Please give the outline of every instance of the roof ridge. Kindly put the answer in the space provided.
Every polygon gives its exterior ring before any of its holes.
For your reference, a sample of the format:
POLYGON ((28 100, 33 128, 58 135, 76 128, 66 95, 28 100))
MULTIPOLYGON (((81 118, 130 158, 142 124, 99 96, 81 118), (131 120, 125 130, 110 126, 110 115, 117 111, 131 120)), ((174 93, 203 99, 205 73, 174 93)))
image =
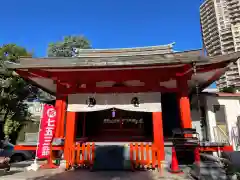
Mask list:
POLYGON ((145 50, 149 49, 150 51, 152 47, 152 49, 157 49, 168 48, 172 49, 174 44, 176 43, 174 42, 172 43, 171 43, 164 45, 148 46, 137 47, 121 48, 107 48, 99 49, 95 48, 91 49, 76 49, 77 51, 86 52, 102 51, 105 52, 118 51, 116 52, 129 51, 144 50, 145 50))

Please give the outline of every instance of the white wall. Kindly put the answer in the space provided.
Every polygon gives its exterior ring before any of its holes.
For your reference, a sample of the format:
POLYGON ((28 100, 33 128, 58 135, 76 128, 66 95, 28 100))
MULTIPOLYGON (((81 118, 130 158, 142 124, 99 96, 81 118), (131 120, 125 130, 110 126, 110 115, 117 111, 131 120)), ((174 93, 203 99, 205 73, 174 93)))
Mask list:
POLYGON ((205 96, 206 102, 206 108, 207 112, 206 116, 210 135, 210 139, 213 143, 215 141, 213 129, 214 126, 216 126, 216 120, 215 115, 213 109, 213 105, 225 105, 226 121, 227 123, 230 140, 231 144, 232 142, 232 132, 233 128, 237 126, 236 124, 237 122, 237 117, 240 116, 240 97, 234 96, 236 97, 231 97, 215 96, 207 95, 209 96, 205 96))
POLYGON ((192 128, 196 129, 196 130, 199 134, 200 141, 201 140, 203 140, 203 137, 201 127, 200 118, 200 114, 198 110, 196 109, 191 109, 192 126, 192 128))
POLYGON ((35 102, 27 101, 25 102, 28 106, 28 110, 31 114, 33 118, 34 119, 38 121, 39 121, 42 113, 43 108, 42 110, 42 104, 39 102, 35 102))

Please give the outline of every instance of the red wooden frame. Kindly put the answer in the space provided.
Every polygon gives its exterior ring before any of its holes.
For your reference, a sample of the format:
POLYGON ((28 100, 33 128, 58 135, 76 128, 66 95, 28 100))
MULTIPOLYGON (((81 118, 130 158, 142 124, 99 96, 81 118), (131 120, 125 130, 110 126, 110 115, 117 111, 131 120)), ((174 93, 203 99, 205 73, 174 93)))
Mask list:
MULTIPOLYGON (((165 67, 155 66, 139 68, 131 68, 131 66, 123 67, 123 69, 109 68, 79 68, 79 71, 68 71, 50 71, 39 69, 28 69, 28 71, 17 70, 17 73, 28 79, 33 77, 42 78, 46 78, 54 80, 57 86, 57 95, 59 96, 77 93, 127 93, 150 92, 178 92, 179 96, 179 102, 181 113, 181 121, 182 127, 187 128, 191 126, 191 122, 190 105, 188 95, 188 86, 187 82, 191 77, 193 73, 192 64, 183 64, 179 61, 180 68, 172 65, 165 65, 165 67), (129 80, 139 80, 145 83, 145 86, 128 87, 130 86, 120 87, 96 87, 96 82, 107 81, 113 81, 117 83, 122 83, 129 80), (168 81, 172 79, 177 79, 177 88, 168 88, 160 86, 159 82, 168 81)), ((67 112, 66 129, 67 130, 65 139, 64 154, 65 157, 69 157, 71 152, 70 148, 75 142, 75 132, 76 112, 67 112)), ((164 160, 164 141, 162 125, 162 119, 161 112, 153 112, 154 130, 154 146, 162 152, 159 156, 161 160, 164 160)), ((57 133, 57 137, 63 137, 64 133, 62 132, 65 123, 63 120, 65 116, 64 111, 66 99, 57 99, 56 105, 60 111, 61 117, 58 118, 57 133)), ((201 65, 197 67, 197 72, 207 72, 212 70, 226 67, 229 62, 223 62, 212 64, 201 65)), ((16 146, 15 149, 22 150, 35 150, 37 146, 16 146)), ((218 151, 220 148, 210 147, 201 147, 200 150, 205 151, 218 151)), ((63 146, 53 146, 52 150, 63 150, 63 146)), ((222 150, 230 150, 231 148, 227 146, 222 148, 222 150)), ((71 68, 64 68, 65 70, 71 68)), ((214 79, 210 79, 212 82, 214 79)))
MULTIPOLYGON (((200 146, 200 151, 205 152, 218 152, 219 150, 222 151, 231 151, 229 152, 233 151, 233 147, 228 145, 220 147, 214 146, 200 146)), ((36 151, 37 146, 35 145, 15 145, 14 148, 14 150, 23 150, 36 151)), ((62 146, 52 146, 52 150, 56 151, 57 150, 64 150, 64 145, 60 145, 62 146)))
MULTIPOLYGON (((62 71, 59 69, 56 71, 50 71, 38 69, 29 69, 28 71, 16 70, 20 75, 26 78, 36 77, 41 78, 49 78, 54 80, 57 85, 57 93, 64 95, 75 93, 126 93, 149 92, 177 92, 180 90, 177 88, 167 88, 159 85, 159 82, 169 81, 171 79, 176 79, 179 77, 183 76, 189 79, 193 73, 192 64, 182 64, 182 66, 175 67, 171 65, 161 66, 155 66, 140 68, 139 69, 127 67, 123 67, 123 69, 110 68, 106 69, 96 68, 94 70, 90 68, 86 69, 82 68, 77 71, 62 71), (96 82, 105 81, 113 81, 117 83, 121 83, 128 80, 139 80, 145 83, 145 86, 127 87, 96 87, 96 82), (79 87, 84 84, 84 88, 79 87)), ((205 72, 220 68, 224 68, 230 62, 221 62, 219 63, 210 64, 202 65, 198 66, 197 72, 205 72)), ((209 81, 213 81, 212 77, 209 81)))

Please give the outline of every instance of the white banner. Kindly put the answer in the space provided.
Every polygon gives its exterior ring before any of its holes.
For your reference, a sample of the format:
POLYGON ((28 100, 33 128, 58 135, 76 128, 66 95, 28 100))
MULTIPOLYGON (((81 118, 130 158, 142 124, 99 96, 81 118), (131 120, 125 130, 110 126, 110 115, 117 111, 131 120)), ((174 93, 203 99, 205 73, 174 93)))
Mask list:
POLYGON ((161 112, 161 93, 157 92, 155 93, 129 93, 107 94, 72 94, 68 96, 68 106, 67 111, 78 112, 85 112, 98 111, 115 108, 118 109, 129 111, 148 112, 161 112), (92 107, 88 106, 87 102, 90 97, 92 97, 96 100, 96 104, 92 107), (137 97, 139 101, 139 106, 134 106, 131 102, 133 97, 137 97))

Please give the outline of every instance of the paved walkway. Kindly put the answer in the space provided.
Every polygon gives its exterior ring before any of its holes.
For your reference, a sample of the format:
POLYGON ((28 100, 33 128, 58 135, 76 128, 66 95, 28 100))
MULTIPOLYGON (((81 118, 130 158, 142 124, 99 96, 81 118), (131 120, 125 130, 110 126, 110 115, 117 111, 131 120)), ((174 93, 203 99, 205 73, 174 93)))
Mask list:
POLYGON ((4 176, 0 177, 1 180, 71 180, 124 180, 156 180, 160 179, 173 180, 185 180, 189 179, 186 174, 176 175, 171 174, 166 171, 162 172, 162 174, 161 175, 159 171, 138 171, 134 172, 118 171, 104 171, 90 172, 87 170, 80 170, 64 172, 63 170, 59 169, 55 170, 40 170, 36 172, 31 171, 27 172, 18 172, 14 174, 5 174, 4 176))
MULTIPOLYGON (((186 177, 186 173, 182 174, 178 175, 170 174, 166 169, 161 173, 158 171, 137 171, 133 172, 125 171, 103 171, 89 172, 89 170, 74 170, 66 172, 63 168, 55 169, 43 170, 41 169, 36 172, 32 171, 26 171, 26 167, 30 165, 33 161, 26 161, 24 162, 23 162, 12 164, 11 171, 6 173, 4 173, 0 169, 0 180, 156 180, 160 179, 173 180, 185 180, 190 179, 186 177)), ((190 169, 185 169, 186 172, 190 169)))

